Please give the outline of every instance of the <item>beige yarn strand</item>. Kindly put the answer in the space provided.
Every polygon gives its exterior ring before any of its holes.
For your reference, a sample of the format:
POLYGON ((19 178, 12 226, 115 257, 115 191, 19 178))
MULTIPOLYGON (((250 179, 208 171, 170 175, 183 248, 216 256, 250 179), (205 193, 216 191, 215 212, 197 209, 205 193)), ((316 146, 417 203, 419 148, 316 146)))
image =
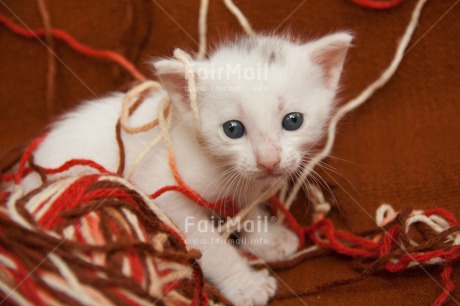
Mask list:
POLYGON ((161 89, 162 85, 158 82, 151 80, 142 83, 136 86, 126 93, 123 98, 121 115, 120 119, 121 125, 124 131, 129 134, 134 134, 147 131, 153 128, 156 124, 155 120, 146 124, 136 127, 131 127, 128 122, 129 114, 130 101, 144 93, 155 90, 161 89))
POLYGON ((191 63, 191 58, 189 54, 182 50, 177 48, 174 52, 174 57, 180 61, 184 64, 185 71, 185 75, 189 92, 190 105, 192 110, 192 114, 195 126, 195 132, 197 140, 199 144, 203 144, 204 139, 201 133, 201 125, 198 110, 197 94, 197 90, 194 72, 193 67, 191 63))
MULTIPOLYGON (((147 147, 139 154, 132 167, 126 176, 127 180, 128 179, 133 175, 135 171, 151 150, 157 146, 161 141, 163 139, 163 135, 164 134, 160 133, 151 141, 147 147)), ((171 107, 171 99, 167 98, 161 101, 160 100, 161 105, 159 109, 159 112, 165 112, 168 108, 169 110, 167 117, 167 127, 168 131, 171 128, 172 124, 172 117, 173 107, 171 107)))

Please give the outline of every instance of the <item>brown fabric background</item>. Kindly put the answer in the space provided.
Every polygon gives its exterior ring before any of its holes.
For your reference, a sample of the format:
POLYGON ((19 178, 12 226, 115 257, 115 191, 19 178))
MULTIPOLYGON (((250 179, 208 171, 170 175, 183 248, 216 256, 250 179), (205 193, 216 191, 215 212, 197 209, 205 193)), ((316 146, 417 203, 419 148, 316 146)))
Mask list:
MULTIPOLYGON (((444 207, 460 218, 460 158, 460 106, 459 102, 460 68, 459 45, 460 33, 460 5, 456 5, 444 18, 440 19, 457 0, 428 1, 410 48, 394 78, 366 104, 355 111, 341 123, 333 155, 341 159, 331 158, 327 161, 349 180, 331 173, 322 175, 327 182, 338 186, 334 190, 342 211, 341 220, 348 219, 348 229, 358 231, 373 227, 373 218, 376 208, 383 202, 392 203, 397 210, 408 206, 416 208, 444 207)), ((170 56, 176 46, 192 51, 197 50, 197 26, 199 1, 137 0, 74 0, 70 1, 48 0, 52 24, 69 32, 82 42, 95 48, 116 50, 125 54, 146 74, 151 76, 147 62, 152 56, 170 56), (133 29, 123 33, 124 14, 133 4, 133 29)), ((355 96, 385 68, 393 56, 397 41, 407 24, 416 1, 408 0, 398 7, 387 11, 376 11, 362 8, 346 0, 302 1, 254 0, 250 1, 234 0, 258 31, 289 29, 303 37, 316 37, 341 29, 353 30, 356 38, 345 67, 343 101, 355 96)), ((48 122, 45 109, 46 70, 47 54, 43 43, 18 37, 0 25, 0 154, 12 147, 26 143, 41 133, 48 122)), ((329 289, 317 295, 273 303, 280 305, 427 305, 433 302, 440 292, 438 269, 428 269, 436 274, 432 278, 421 270, 395 275, 383 273, 356 284, 329 289)), ((131 78, 110 62, 88 58, 75 52, 59 41, 55 50, 59 57, 55 106, 58 114, 66 111, 83 99, 91 99, 121 87, 131 78)), ((340 278, 356 275, 348 259, 340 256, 329 256, 308 261, 292 270, 280 272, 281 281, 296 290, 310 288, 317 284, 340 278)), ((209 23, 211 44, 242 31, 237 22, 220 1, 215 0, 210 3, 209 23)), ((0 2, 0 13, 14 18, 17 23, 23 22, 32 28, 42 27, 36 1, 10 0, 0 2)), ((305 204, 298 202, 295 210, 300 217, 305 216, 305 204)), ((448 300, 453 305, 460 303, 460 287, 452 294, 456 301, 448 300)), ((460 286, 460 277, 458 273, 452 277, 456 285, 460 286)))

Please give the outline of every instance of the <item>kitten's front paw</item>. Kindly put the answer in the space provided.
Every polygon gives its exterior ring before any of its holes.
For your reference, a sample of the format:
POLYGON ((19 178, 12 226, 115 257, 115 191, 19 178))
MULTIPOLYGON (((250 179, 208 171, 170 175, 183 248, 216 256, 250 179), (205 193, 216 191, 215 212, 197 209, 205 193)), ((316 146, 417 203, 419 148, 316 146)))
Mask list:
POLYGON ((269 275, 268 271, 264 269, 259 271, 251 271, 247 272, 243 275, 236 275, 226 282, 225 288, 222 288, 222 292, 231 302, 237 306, 266 305, 271 297, 275 294, 277 285, 276 284, 276 279, 269 275))
POLYGON ((298 236, 293 232, 284 226, 277 224, 272 224, 266 232, 262 232, 246 233, 246 243, 242 245, 242 248, 267 262, 274 262, 283 260, 292 254, 297 250, 299 242, 298 236), (258 243, 251 243, 251 241, 255 241, 258 243))

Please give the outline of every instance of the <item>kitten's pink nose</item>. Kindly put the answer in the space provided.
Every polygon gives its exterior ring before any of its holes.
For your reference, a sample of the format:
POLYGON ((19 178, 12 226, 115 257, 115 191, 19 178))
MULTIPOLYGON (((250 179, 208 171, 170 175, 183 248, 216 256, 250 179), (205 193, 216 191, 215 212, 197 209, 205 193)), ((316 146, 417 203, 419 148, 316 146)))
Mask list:
POLYGON ((272 173, 279 165, 280 164, 280 160, 279 157, 275 156, 277 157, 263 158, 257 160, 257 164, 259 168, 264 170, 268 172, 268 173, 272 173))

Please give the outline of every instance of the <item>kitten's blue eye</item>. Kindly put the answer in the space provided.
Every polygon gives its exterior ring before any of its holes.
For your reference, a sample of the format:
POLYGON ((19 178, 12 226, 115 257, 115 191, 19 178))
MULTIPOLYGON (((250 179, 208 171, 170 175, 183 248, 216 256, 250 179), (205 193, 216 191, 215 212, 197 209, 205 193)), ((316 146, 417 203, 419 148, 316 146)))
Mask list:
POLYGON ((245 131, 244 125, 239 121, 235 120, 231 120, 224 123, 223 126, 224 133, 230 138, 235 139, 239 138, 243 136, 245 131))
POLYGON ((299 129, 302 126, 304 119, 302 114, 297 112, 293 112, 288 114, 283 118, 282 125, 285 130, 292 131, 299 129))

